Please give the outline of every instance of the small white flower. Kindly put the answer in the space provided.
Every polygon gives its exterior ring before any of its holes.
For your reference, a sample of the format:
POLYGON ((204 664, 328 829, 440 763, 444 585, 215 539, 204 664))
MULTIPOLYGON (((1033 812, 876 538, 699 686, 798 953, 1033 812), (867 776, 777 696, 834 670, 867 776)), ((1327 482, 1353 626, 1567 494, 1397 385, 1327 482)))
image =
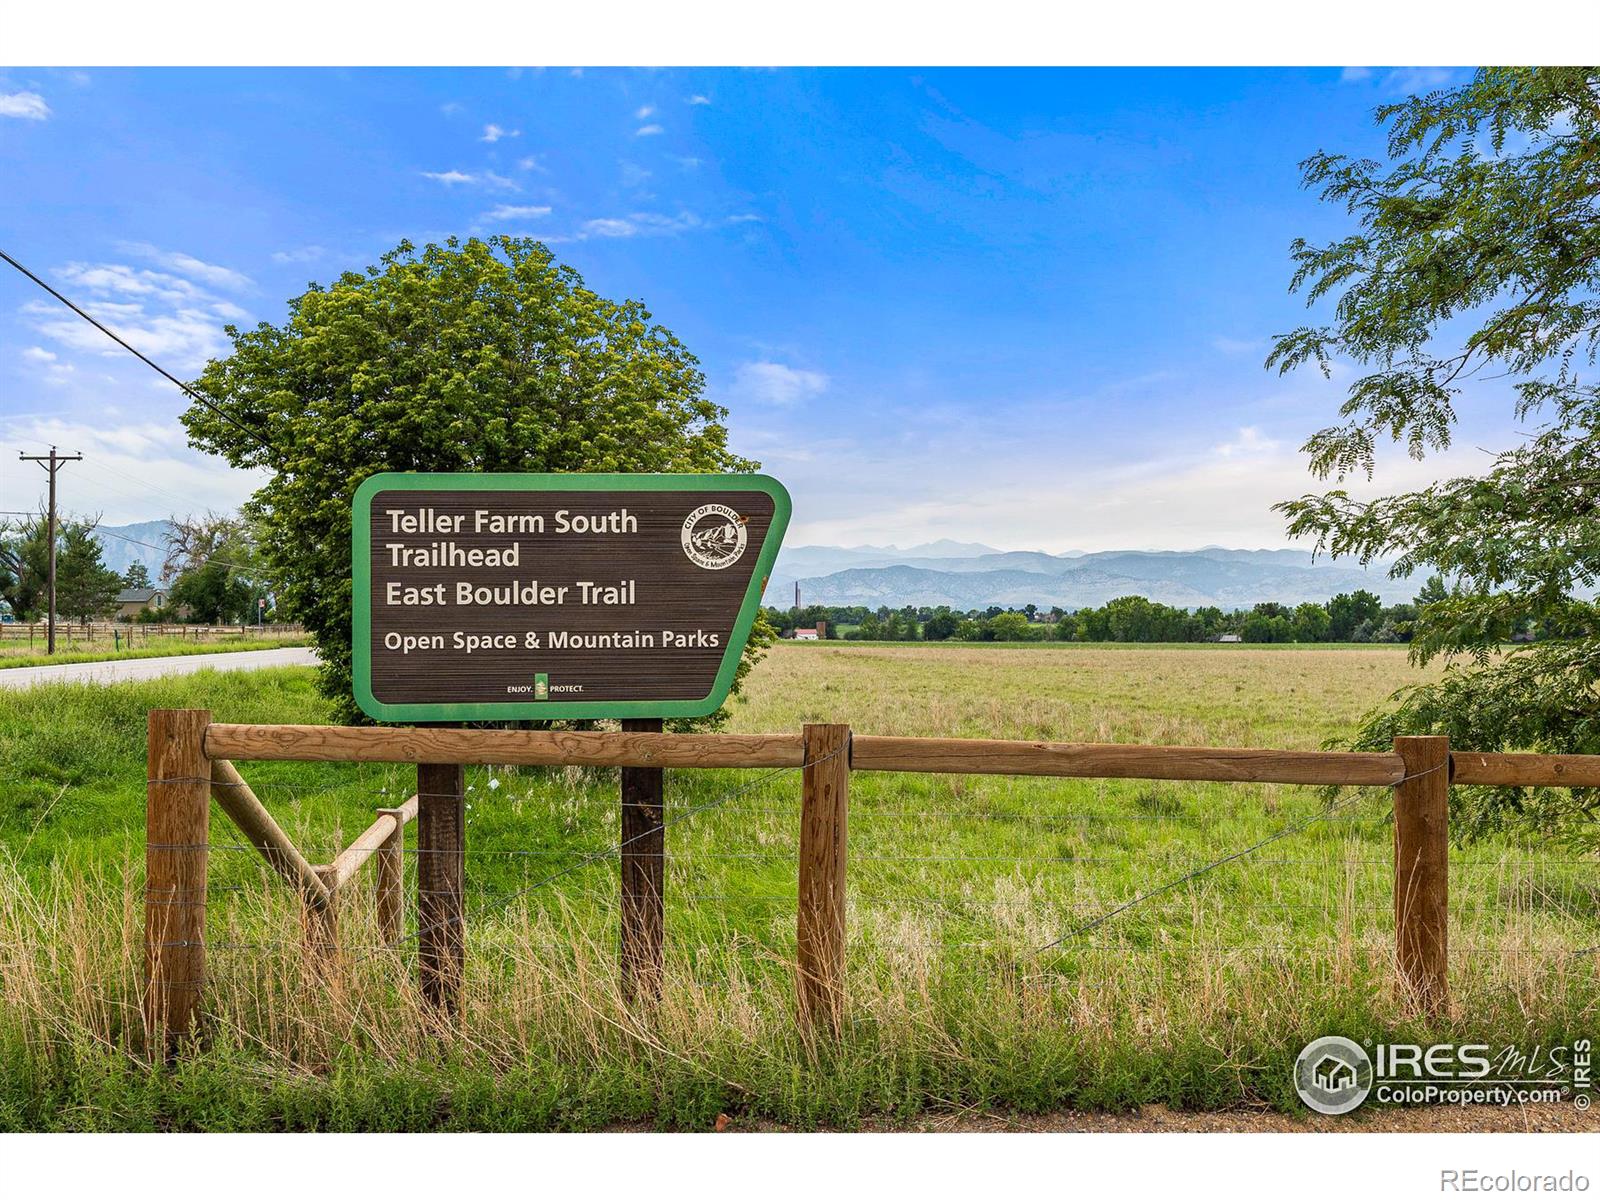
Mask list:
POLYGON ((497 779, 491 779, 488 783, 489 790, 498 790, 501 785, 500 781, 497 779))

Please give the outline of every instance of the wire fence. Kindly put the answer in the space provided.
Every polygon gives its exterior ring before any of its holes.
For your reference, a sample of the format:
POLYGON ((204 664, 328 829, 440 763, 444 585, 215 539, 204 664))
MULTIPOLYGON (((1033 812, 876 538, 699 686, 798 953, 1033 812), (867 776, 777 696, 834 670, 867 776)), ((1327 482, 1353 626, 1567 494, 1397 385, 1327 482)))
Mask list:
MULTIPOLYGON (((995 778, 942 790, 915 776, 879 777, 866 786, 858 776, 849 807, 848 891, 853 955, 902 953, 910 942, 965 969, 974 963, 1064 982, 1127 959, 1159 960, 1198 956, 1222 964, 1287 956, 1330 959, 1355 947, 1387 953, 1394 931, 1390 788, 1352 788, 1332 802, 1317 788, 1269 785, 1255 795, 1232 785, 1125 785, 1110 794, 1100 782, 995 778)), ((598 944, 615 944, 620 905, 615 867, 625 852, 662 863, 667 940, 714 978, 724 955, 767 964, 793 960, 801 804, 796 770, 673 772, 661 813, 665 850, 646 852, 622 837, 615 772, 591 769, 473 767, 465 772, 467 956, 496 961, 496 949, 535 925, 598 944)), ((1527 935, 1575 956, 1600 939, 1600 861, 1586 855, 1505 839, 1456 850, 1450 859, 1452 936, 1468 942, 1527 935)), ((250 783, 311 861, 330 863, 375 814, 416 794, 412 769, 391 765, 253 764, 250 783)), ((250 843, 223 835, 207 843, 217 856, 205 897, 175 900, 212 905, 208 949, 221 955, 303 951, 306 939, 290 923, 294 901, 250 843)), ((412 955, 420 937, 418 864, 425 853, 409 828, 404 849, 405 926, 399 939, 383 939, 362 912, 371 907, 370 870, 346 888, 353 919, 341 919, 340 952, 353 961, 412 955)))

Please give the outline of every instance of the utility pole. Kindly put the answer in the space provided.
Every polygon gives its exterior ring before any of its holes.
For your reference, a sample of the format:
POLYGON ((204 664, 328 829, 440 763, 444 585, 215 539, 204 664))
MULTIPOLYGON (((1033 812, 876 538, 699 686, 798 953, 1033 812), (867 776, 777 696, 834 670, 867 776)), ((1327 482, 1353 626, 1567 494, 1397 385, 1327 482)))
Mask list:
POLYGON ((54 655, 56 636, 56 620, 57 500, 56 477, 59 467, 68 462, 83 461, 81 453, 68 456, 58 454, 55 447, 51 446, 48 456, 19 454, 21 460, 36 462, 48 472, 48 579, 47 583, 48 603, 47 654, 54 655))

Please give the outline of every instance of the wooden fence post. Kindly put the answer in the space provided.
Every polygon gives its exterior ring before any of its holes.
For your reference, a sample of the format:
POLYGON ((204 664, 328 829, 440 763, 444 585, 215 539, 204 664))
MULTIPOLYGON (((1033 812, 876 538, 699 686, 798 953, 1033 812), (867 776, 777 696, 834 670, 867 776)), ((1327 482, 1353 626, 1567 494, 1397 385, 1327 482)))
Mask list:
POLYGON ((195 1030, 205 978, 205 924, 208 882, 209 799, 211 773, 205 747, 205 731, 210 722, 209 710, 150 710, 147 728, 147 797, 145 947, 147 1041, 170 1052, 179 1038, 195 1030))
POLYGON ((1448 804, 1450 780, 1449 738, 1441 736, 1395 737, 1394 748, 1405 764, 1405 779, 1394 788, 1394 901, 1398 965, 1403 985, 1427 1012, 1437 1014, 1448 1006, 1448 804))
POLYGON ((464 887, 465 861, 465 792, 464 769, 461 764, 423 764, 418 766, 418 951, 420 987, 427 1002, 457 1013, 464 968, 465 940, 464 887))
POLYGON ((797 996, 800 1021, 809 1030, 820 1021, 837 1033, 843 1012, 847 830, 850 730, 845 724, 808 724, 804 726, 804 758, 800 838, 797 934, 797 996))
POLYGON ((327 892, 326 899, 313 895, 304 895, 302 908, 306 929, 307 948, 318 968, 329 965, 337 954, 339 944, 338 921, 338 891, 334 868, 330 865, 319 865, 312 868, 327 892))
POLYGON ((380 936, 391 946, 400 943, 404 930, 404 895, 403 891, 405 822, 401 818, 401 809, 379 809, 380 814, 394 815, 397 827, 379 847, 376 853, 375 905, 380 936))
MULTIPOLYGON (((631 1004, 636 998, 653 1000, 659 997, 663 970, 664 934, 664 770, 657 767, 626 767, 621 770, 620 862, 621 878, 620 951, 621 988, 624 999, 631 1004)), ((623 719, 623 732, 662 733, 661 718, 623 719)))

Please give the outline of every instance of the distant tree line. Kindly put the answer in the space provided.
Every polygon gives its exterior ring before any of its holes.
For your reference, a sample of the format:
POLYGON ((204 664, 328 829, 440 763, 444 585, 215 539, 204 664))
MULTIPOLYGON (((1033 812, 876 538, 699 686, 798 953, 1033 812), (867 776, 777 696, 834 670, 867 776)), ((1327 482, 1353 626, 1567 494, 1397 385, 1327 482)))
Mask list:
MULTIPOLYGON (((252 528, 246 520, 209 514, 202 518, 172 519, 161 575, 166 604, 142 609, 135 620, 156 623, 236 624, 256 621, 261 599, 267 599, 266 613, 279 618, 261 573, 252 528)), ((121 590, 154 587, 147 566, 135 562, 122 576, 105 566, 100 540, 94 535, 99 519, 67 517, 58 523, 56 542, 57 616, 62 620, 83 623, 113 615, 121 590)), ((40 514, 0 527, 0 611, 19 621, 37 621, 46 617, 49 549, 48 521, 40 514)))
MULTIPOLYGON (((1208 642, 1228 637, 1249 643, 1409 643, 1422 609, 1455 595, 1440 577, 1434 575, 1411 602, 1385 606, 1378 595, 1363 589, 1337 595, 1324 603, 1309 602, 1293 606, 1269 602, 1233 611, 1210 605, 1188 610, 1136 596, 1118 597, 1099 607, 1065 611, 1034 606, 960 611, 944 606, 869 607, 812 605, 798 610, 767 609, 767 616, 782 637, 791 637, 796 628, 813 628, 824 622, 828 640, 1013 642, 1024 641, 1113 642, 1208 642)), ((1549 632, 1532 625, 1504 630, 1505 641, 1533 641, 1549 632)))

